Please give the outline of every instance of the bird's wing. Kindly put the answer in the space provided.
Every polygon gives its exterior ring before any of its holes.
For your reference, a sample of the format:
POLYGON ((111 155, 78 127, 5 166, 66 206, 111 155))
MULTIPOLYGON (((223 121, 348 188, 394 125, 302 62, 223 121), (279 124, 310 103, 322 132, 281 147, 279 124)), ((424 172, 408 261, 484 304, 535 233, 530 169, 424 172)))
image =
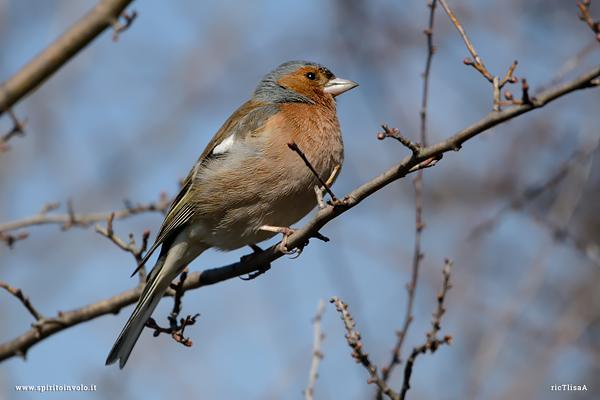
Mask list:
POLYGON ((155 250, 168 239, 173 236, 190 221, 194 213, 194 208, 192 184, 196 175, 205 161, 215 157, 224 155, 237 141, 242 140, 265 125, 267 120, 281 111, 276 105, 255 104, 250 101, 238 109, 228 120, 212 139, 188 175, 170 208, 153 245, 147 252, 132 276, 144 265, 155 250))

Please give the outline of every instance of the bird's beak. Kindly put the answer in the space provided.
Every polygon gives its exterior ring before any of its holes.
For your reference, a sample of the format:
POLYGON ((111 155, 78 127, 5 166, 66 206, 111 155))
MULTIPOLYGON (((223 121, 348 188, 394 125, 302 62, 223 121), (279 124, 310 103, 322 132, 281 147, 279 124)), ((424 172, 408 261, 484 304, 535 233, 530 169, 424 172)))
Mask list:
POLYGON ((324 93, 328 93, 335 97, 336 96, 341 94, 359 85, 352 81, 340 78, 331 79, 325 86, 324 89, 324 93))

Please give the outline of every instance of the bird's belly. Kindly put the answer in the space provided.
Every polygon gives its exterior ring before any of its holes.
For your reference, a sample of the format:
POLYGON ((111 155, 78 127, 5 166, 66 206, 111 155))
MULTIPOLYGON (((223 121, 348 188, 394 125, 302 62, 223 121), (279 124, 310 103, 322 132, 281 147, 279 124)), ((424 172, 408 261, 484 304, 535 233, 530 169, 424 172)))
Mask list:
POLYGON ((276 235, 274 232, 259 229, 265 225, 279 227, 289 227, 307 215, 316 206, 316 198, 314 192, 307 190, 303 193, 296 193, 292 196, 283 197, 271 202, 258 200, 253 203, 237 207, 233 206, 226 211, 222 218, 213 225, 212 234, 205 240, 209 245, 221 250, 229 251, 252 244, 256 244, 266 240, 276 235))

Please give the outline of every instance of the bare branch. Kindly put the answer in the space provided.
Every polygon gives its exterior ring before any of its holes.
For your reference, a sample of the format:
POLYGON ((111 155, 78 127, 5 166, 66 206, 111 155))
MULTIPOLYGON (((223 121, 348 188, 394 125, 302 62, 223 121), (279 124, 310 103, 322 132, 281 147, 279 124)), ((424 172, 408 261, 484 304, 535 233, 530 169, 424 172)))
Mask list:
POLYGON ((193 316, 189 315, 185 318, 181 318, 178 326, 177 319, 182 307, 181 299, 184 293, 184 283, 188 274, 188 270, 186 267, 180 276, 178 283, 171 283, 171 288, 174 292, 174 306, 168 318, 170 324, 169 328, 163 328, 158 325, 153 318, 149 318, 149 319, 145 326, 155 330, 153 336, 158 337, 162 333, 170 334, 175 341, 182 344, 187 347, 193 346, 193 342, 188 338, 184 337, 184 331, 187 326, 190 326, 195 324, 197 317, 201 315, 198 313, 193 316))
POLYGON ((298 154, 305 163, 306 165, 311 171, 319 181, 321 185, 327 192, 330 196, 333 202, 338 203, 339 201, 335 194, 331 190, 329 186, 317 172, 312 165, 305 155, 294 141, 289 141, 288 145, 290 149, 298 154))
POLYGON ((2 241, 6 243, 9 248, 12 248, 14 243, 18 241, 23 240, 29 237, 29 234, 25 231, 21 231, 18 235, 6 234, 0 232, 0 241, 2 241))
POLYGON ((442 6, 454 24, 466 45, 474 60, 474 61, 468 58, 464 60, 465 65, 470 65, 477 69, 483 76, 491 82, 493 81, 493 76, 488 72, 480 58, 468 38, 464 29, 447 4, 445 0, 439 0, 442 6))
POLYGON ((354 319, 347 310, 348 304, 342 302, 338 296, 334 296, 329 302, 336 304, 336 309, 341 313, 341 317, 344 322, 347 332, 346 337, 349 345, 353 350, 352 356, 356 362, 362 364, 368 371, 371 377, 367 382, 376 384, 381 392, 387 395, 392 399, 398 399, 398 394, 392 391, 387 385, 377 374, 377 367, 371 363, 368 357, 370 355, 364 352, 362 348, 361 335, 359 331, 355 331, 354 326, 357 324, 352 320, 354 319))
POLYGON ((7 283, 0 282, 0 287, 5 289, 19 299, 34 318, 38 321, 43 318, 41 314, 35 310, 35 309, 31 304, 28 297, 25 297, 20 289, 16 289, 6 284, 7 283))
POLYGON ((437 334, 440 329, 440 322, 441 318, 446 311, 443 305, 446 293, 451 287, 449 281, 452 263, 452 260, 445 259, 445 267, 442 272, 444 277, 442 288, 438 296, 438 306, 437 311, 433 313, 434 318, 430 332, 427 333, 427 340, 425 344, 419 347, 415 347, 405 366, 403 388, 398 399, 404 400, 406 393, 410 387, 410 379, 415 361, 419 354, 424 354, 429 350, 432 354, 438 349, 440 345, 445 344, 450 345, 452 341, 452 335, 445 335, 443 339, 438 339, 437 334))
MULTIPOLYGON (((397 338, 396 344, 392 351, 392 358, 387 366, 382 367, 382 378, 386 383, 395 366, 401 363, 400 353, 409 327, 413 319, 412 313, 419 272, 420 262, 425 255, 421 252, 421 236, 425 224, 422 220, 422 188, 423 170, 419 170, 418 174, 413 180, 415 188, 415 241, 413 257, 411 282, 406 285, 408 293, 408 298, 404 322, 401 330, 396 332, 397 338)), ((433 56, 435 49, 432 41, 434 22, 435 9, 437 2, 434 0, 428 4, 430 8, 429 28, 424 31, 427 37, 427 56, 425 69, 423 73, 423 87, 422 104, 420 113, 421 121, 421 142, 425 148, 427 144, 427 108, 429 75, 433 56)), ((382 393, 380 390, 377 397, 382 399, 382 393)))
POLYGON ((353 318, 347 310, 348 305, 342 302, 339 297, 335 296, 331 299, 330 303, 335 303, 337 310, 341 313, 341 317, 344 322, 347 332, 346 337, 349 345, 353 350, 352 356, 356 362, 362 364, 368 371, 371 377, 367 382, 376 384, 380 392, 386 394, 391 400, 403 400, 410 386, 409 382, 415 360, 419 354, 425 353, 429 350, 432 354, 443 344, 451 345, 452 335, 447 335, 442 339, 438 339, 437 335, 440 329, 440 322, 441 318, 446 311, 443 304, 447 292, 451 287, 449 280, 452 261, 446 259, 445 267, 442 271, 444 278, 441 291, 438 295, 438 306, 436 312, 433 313, 434 318, 431 329, 427 334, 427 340, 425 344, 419 347, 414 348, 412 353, 408 360, 405 368, 404 381, 401 393, 398 394, 389 388, 384 380, 379 378, 377 371, 377 367, 371 363, 368 357, 369 355, 363 351, 360 332, 354 330, 355 324, 353 318))
POLYGON ((413 152, 413 155, 418 156, 420 153, 421 147, 421 143, 414 143, 410 140, 400 134, 398 129, 393 127, 390 130, 386 124, 381 124, 384 131, 383 133, 378 133, 377 137, 380 141, 386 138, 392 138, 398 141, 413 152))
POLYGON ((420 115, 421 119, 421 131, 420 138, 422 147, 426 147, 428 143, 427 138, 427 111, 428 99, 429 79, 432 59, 436 49, 433 43, 433 32, 435 12, 437 4, 437 0, 434 0, 427 4, 430 9, 429 23, 428 28, 424 32, 427 38, 427 55, 425 69, 422 75, 423 77, 423 91, 420 115))
POLYGON ((60 203, 51 203, 44 205, 41 211, 37 214, 23 219, 10 222, 0 223, 0 232, 4 232, 35 225, 52 224, 63 224, 63 229, 68 229, 73 226, 86 227, 95 222, 107 220, 114 214, 113 219, 123 219, 133 215, 145 212, 156 211, 163 213, 168 209, 172 201, 162 196, 158 202, 145 204, 127 205, 126 208, 115 212, 105 212, 85 214, 78 214, 73 211, 72 205, 68 207, 68 214, 48 214, 49 211, 57 209, 60 203))
POLYGON ((445 0, 440 0, 440 3, 454 24, 466 45, 473 58, 474 59, 466 58, 463 60, 464 64, 473 66, 476 69, 489 81, 493 84, 494 96, 493 111, 499 112, 502 104, 500 101, 500 89, 507 83, 514 83, 518 82, 518 78, 511 76, 517 64, 515 60, 509 69, 504 79, 501 82, 498 77, 492 75, 488 71, 469 40, 464 29, 447 4, 445 0))
MULTIPOLYGON (((419 157, 409 156, 383 173, 349 193, 345 198, 347 203, 343 208, 330 205, 317 211, 316 215, 304 226, 288 238, 287 248, 294 248, 302 245, 330 221, 356 206, 369 196, 395 181, 404 177, 419 164, 430 159, 452 150, 459 150, 462 144, 473 137, 491 128, 520 115, 542 107, 552 101, 574 91, 595 86, 592 81, 600 75, 599 65, 579 77, 541 94, 530 104, 514 105, 499 112, 491 113, 480 121, 458 132, 449 138, 434 145, 423 148, 419 157)), ((49 321, 11 341, 0 346, 0 361, 25 352, 31 347, 47 337, 62 330, 105 314, 116 313, 121 309, 137 301, 141 292, 141 288, 135 288, 92 305, 68 312, 64 312, 56 319, 49 321)), ((183 291, 194 289, 258 271, 285 254, 279 250, 279 243, 261 252, 234 264, 190 274, 183 287, 183 291)), ((96 221, 108 219, 111 213, 102 213, 88 219, 96 221)), ((64 215, 62 220, 50 222, 65 223, 69 218, 64 215)), ((124 210, 122 217, 131 215, 131 210, 124 210)), ((6 224, 0 226, 0 230, 6 230, 6 224)), ((116 212, 115 219, 120 215, 116 212)), ((80 217, 75 215, 76 221, 80 217)), ((50 223, 43 221, 37 223, 50 223)), ((11 228, 17 229, 18 225, 11 228)))
POLYGON ((326 182, 326 186, 321 186, 315 185, 314 189, 317 198, 317 202, 319 209, 325 208, 326 206, 323 198, 328 189, 333 183, 337 175, 341 169, 339 165, 336 165, 329 178, 326 182))
POLYGON ((115 213, 112 213, 107 222, 107 228, 105 229, 97 224, 95 227, 96 232, 97 232, 108 238, 112 241, 118 246, 122 249, 128 252, 132 253, 137 262, 137 265, 139 265, 143 259, 142 255, 146 250, 149 236, 150 232, 147 230, 143 232, 142 239, 142 245, 138 248, 135 244, 133 233, 129 233, 130 240, 127 245, 121 238, 114 234, 112 223, 114 219, 115 213))
POLYGON ((590 0, 582 0, 577 3, 577 6, 581 9, 581 13, 579 16, 580 19, 588 24, 588 25, 596 35, 596 40, 600 43, 600 21, 594 21, 591 17, 589 13, 590 0))
POLYGON ((82 49, 107 28, 111 26, 125 8, 133 0, 102 0, 70 29, 0 86, 0 115, 40 85, 82 49))
POLYGON ((519 61, 515 60, 509 69, 504 79, 499 83, 499 87, 500 89, 507 83, 517 83, 519 79, 511 75, 519 61))
POLYGON ((318 368, 320 361, 323 357, 323 355, 320 351, 321 344, 324 336, 321 331, 321 320, 324 313, 326 304, 325 299, 321 299, 319 302, 316 316, 313 320, 314 326, 313 354, 311 366, 309 374, 309 380, 307 388, 303 392, 305 396, 306 400, 314 400, 314 390, 315 382, 318 376, 318 368))

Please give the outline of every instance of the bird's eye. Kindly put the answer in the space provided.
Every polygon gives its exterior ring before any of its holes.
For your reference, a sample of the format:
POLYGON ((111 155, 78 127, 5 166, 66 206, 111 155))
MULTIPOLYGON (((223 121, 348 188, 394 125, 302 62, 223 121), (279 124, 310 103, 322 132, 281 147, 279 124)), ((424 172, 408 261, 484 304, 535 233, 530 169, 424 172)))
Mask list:
POLYGON ((305 74, 305 77, 310 80, 315 80, 316 78, 316 74, 313 72, 309 72, 305 74))

